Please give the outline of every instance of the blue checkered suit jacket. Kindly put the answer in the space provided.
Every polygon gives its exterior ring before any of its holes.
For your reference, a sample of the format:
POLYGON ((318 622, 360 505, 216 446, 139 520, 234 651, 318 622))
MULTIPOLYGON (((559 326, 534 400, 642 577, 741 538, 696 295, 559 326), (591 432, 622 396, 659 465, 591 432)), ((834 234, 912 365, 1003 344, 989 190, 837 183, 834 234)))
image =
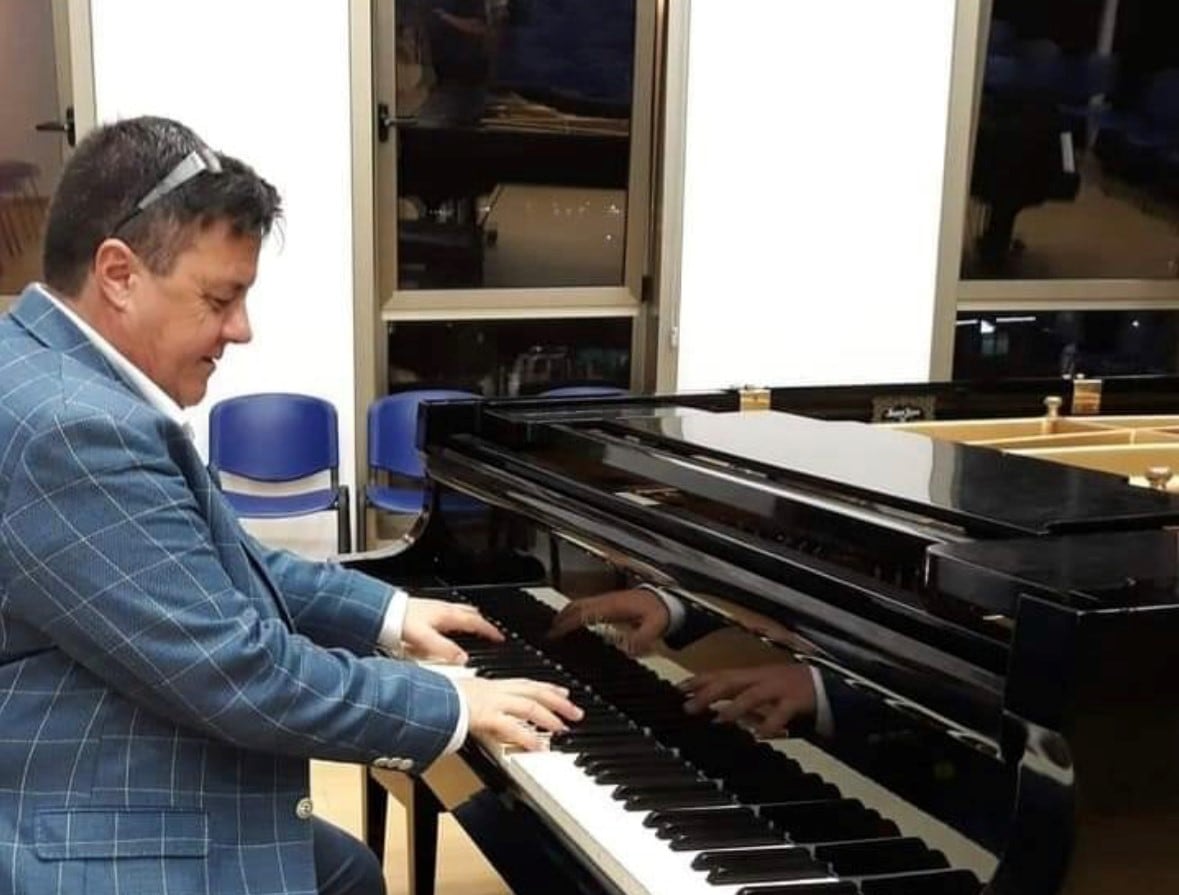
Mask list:
POLYGON ((139 398, 53 304, 31 289, 0 323, 0 894, 311 893, 315 891, 310 824, 295 809, 308 792, 307 757, 368 763, 383 755, 409 758, 421 769, 445 749, 460 712, 454 687, 443 678, 410 665, 363 655, 372 651, 390 595, 387 587, 353 572, 266 549, 245 535, 180 427, 139 398))

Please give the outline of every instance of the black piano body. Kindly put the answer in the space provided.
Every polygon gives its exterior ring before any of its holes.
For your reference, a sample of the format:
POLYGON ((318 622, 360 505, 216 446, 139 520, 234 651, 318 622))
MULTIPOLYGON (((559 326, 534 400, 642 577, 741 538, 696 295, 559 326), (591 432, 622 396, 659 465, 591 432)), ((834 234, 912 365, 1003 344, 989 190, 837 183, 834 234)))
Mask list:
MULTIPOLYGON (((1179 829, 1179 710, 1170 685, 1179 675, 1179 496, 1132 487, 1113 476, 862 424, 875 419, 1008 416, 1041 411, 1043 398, 1069 385, 1049 380, 994 384, 929 383, 769 391, 769 412, 744 410, 738 391, 679 396, 449 402, 424 406, 420 439, 435 487, 428 511, 402 544, 351 564, 408 588, 473 602, 536 653, 574 677, 617 665, 625 684, 600 679, 590 688, 613 706, 629 705, 633 662, 586 631, 587 659, 542 635, 553 610, 534 597, 555 584, 572 597, 640 580, 673 588, 705 635, 662 652, 655 661, 692 671, 736 664, 807 663, 823 681, 833 717, 826 725, 791 725, 790 737, 767 747, 739 728, 669 717, 666 709, 622 708, 628 720, 725 792, 726 825, 749 805, 777 839, 770 848, 830 871, 811 882, 715 847, 700 873, 701 891, 827 895, 917 892, 1081 893, 1178 891, 1179 858, 1170 842, 1179 829), (449 519, 437 497, 450 487, 485 500, 489 511, 449 519)), ((506 771, 495 751, 470 742, 459 755, 482 785, 453 805, 418 779, 417 892, 432 891, 431 808, 445 803, 516 892, 678 892, 615 866, 506 771)), ((1106 382, 1104 408, 1125 414, 1174 411, 1174 380, 1106 382)), ((663 813, 698 825, 711 816, 688 799, 663 813)))

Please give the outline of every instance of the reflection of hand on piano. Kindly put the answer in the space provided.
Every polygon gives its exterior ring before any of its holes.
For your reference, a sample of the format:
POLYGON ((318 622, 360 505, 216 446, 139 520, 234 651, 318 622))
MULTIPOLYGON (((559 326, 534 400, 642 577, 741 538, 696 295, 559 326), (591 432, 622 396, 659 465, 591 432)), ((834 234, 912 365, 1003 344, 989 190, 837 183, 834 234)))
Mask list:
POLYGON ((467 662, 467 655, 455 642, 445 635, 449 633, 470 634, 500 643, 504 635, 472 606, 431 599, 409 598, 405 616, 401 630, 401 638, 408 653, 415 658, 460 664, 467 662))
POLYGON ((690 714, 704 712, 715 703, 727 701, 717 707, 717 718, 726 721, 751 721, 756 732, 765 738, 781 734, 795 717, 812 717, 817 711, 817 696, 813 673, 809 666, 796 663, 785 663, 742 668, 734 668, 698 674, 680 683, 680 687, 688 696, 685 707, 690 714))
POLYGON ((568 699, 568 690, 553 684, 524 679, 498 679, 464 678, 454 682, 464 698, 469 712, 469 733, 479 738, 531 751, 541 749, 544 742, 542 731, 552 733, 568 730, 565 721, 578 721, 584 713, 568 699))
POLYGON ((632 588, 576 599, 567 604, 556 616, 549 633, 549 637, 561 637, 581 628, 604 624, 619 626, 623 629, 618 646, 630 655, 640 655, 650 650, 669 628, 671 616, 665 601, 651 591, 640 588, 632 588))

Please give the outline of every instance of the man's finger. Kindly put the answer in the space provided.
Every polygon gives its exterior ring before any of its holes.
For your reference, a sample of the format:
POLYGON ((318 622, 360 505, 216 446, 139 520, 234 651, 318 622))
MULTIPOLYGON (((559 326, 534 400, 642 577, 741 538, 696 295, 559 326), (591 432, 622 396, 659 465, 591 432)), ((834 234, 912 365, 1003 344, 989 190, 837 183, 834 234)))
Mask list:
POLYGON ((690 712, 699 712, 704 710, 717 701, 729 698, 745 689, 750 683, 742 676, 726 674, 713 677, 693 692, 687 701, 686 706, 690 712))
POLYGON ((773 708, 755 727, 757 734, 763 737, 773 737, 784 731, 799 711, 800 705, 792 700, 780 700, 773 708))
POLYGON ((535 701, 551 712, 573 721, 581 720, 585 713, 568 699, 568 690, 555 684, 522 678, 501 680, 504 690, 509 694, 535 701))
MULTIPOLYGON (((476 611, 460 611, 444 617, 439 623, 439 629, 452 633, 457 632, 472 634, 493 641, 500 642, 504 641, 504 635, 498 628, 476 611)), ((464 609, 468 607, 455 607, 464 609)))
POLYGON ((425 629, 418 635, 414 644, 414 650, 420 657, 456 664, 465 664, 468 655, 451 639, 431 629, 425 629))
POLYGON ((520 720, 525 721, 534 726, 552 732, 562 732, 568 729, 566 724, 551 711, 538 701, 525 697, 508 697, 505 701, 503 707, 505 712, 520 720))
POLYGON ((763 682, 745 688, 736 694, 729 703, 718 711, 718 718, 727 721, 734 721, 751 713, 758 706, 772 701, 777 697, 773 682, 763 682))
POLYGON ((571 603, 560 610, 554 619, 548 633, 550 638, 558 638, 566 635, 584 626, 584 619, 586 615, 586 609, 582 601, 571 603))

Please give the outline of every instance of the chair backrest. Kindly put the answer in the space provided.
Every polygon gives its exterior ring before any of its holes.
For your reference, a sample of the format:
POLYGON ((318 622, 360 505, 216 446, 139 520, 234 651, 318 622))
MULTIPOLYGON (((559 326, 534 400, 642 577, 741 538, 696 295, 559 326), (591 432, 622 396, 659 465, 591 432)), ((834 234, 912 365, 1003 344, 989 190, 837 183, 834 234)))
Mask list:
POLYGON ((283 393, 265 393, 232 398, 217 403, 210 412, 210 465, 220 471, 263 482, 286 482, 308 477, 326 470, 335 474, 338 466, 338 426, 336 410, 330 402, 312 396, 283 393))
POLYGON ((1017 36, 1014 27, 1005 20, 996 19, 991 22, 988 39, 988 54, 1006 54, 1016 45, 1017 36))
POLYGON ((402 391, 379 399, 370 406, 368 413, 368 461, 371 468, 419 479, 425 476, 424 465, 416 447, 419 405, 423 402, 437 400, 472 399, 480 396, 472 392, 450 389, 422 389, 402 391))
POLYGON ((1062 49, 1055 41, 1045 38, 1039 38, 1026 41, 1019 45, 1019 54, 1023 59, 1045 61, 1054 60, 1062 57, 1062 49))
POLYGON ((1159 71, 1152 77, 1145 94, 1143 104, 1143 112, 1155 125, 1169 130, 1179 129, 1179 69, 1172 68, 1159 71))
POLYGON ((1086 56, 1072 57, 1066 60, 1061 80, 1061 89, 1062 99, 1066 102, 1077 104, 1087 104, 1094 96, 1111 94, 1116 84, 1118 64, 1117 57, 1092 53, 1086 56))
POLYGON ((568 386, 553 388, 540 393, 539 397, 603 397, 627 394, 627 390, 619 387, 609 386, 598 386, 586 385, 584 386, 568 386))

